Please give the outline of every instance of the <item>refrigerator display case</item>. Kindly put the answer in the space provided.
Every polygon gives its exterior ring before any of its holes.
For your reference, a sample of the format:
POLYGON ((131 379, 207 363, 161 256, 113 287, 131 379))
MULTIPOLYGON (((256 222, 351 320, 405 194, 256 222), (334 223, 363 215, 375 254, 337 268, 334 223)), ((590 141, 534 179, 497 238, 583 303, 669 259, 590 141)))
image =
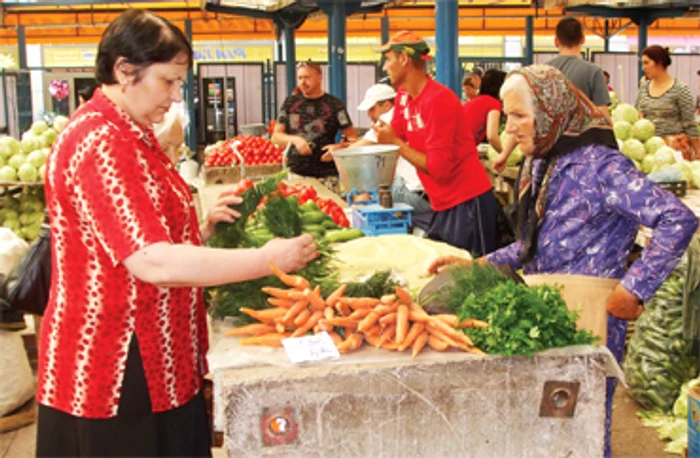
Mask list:
POLYGON ((200 96, 202 123, 203 140, 205 144, 211 144, 219 141, 228 139, 236 136, 238 131, 237 120, 237 101, 235 85, 235 78, 210 77, 201 79, 201 86, 202 90, 200 96))

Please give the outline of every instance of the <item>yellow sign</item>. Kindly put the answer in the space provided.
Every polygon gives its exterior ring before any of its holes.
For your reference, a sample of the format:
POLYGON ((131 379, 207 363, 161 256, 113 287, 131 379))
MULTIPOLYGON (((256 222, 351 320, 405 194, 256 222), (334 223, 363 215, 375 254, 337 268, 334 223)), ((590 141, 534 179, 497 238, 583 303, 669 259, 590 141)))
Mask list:
POLYGON ((194 45, 194 60, 197 62, 237 61, 264 62, 268 59, 272 61, 274 57, 273 49, 273 45, 261 45, 237 46, 234 44, 225 44, 220 46, 214 45, 194 45))
POLYGON ((46 67, 94 67, 96 58, 97 46, 87 46, 83 47, 75 46, 66 47, 52 46, 42 46, 43 56, 43 65, 46 67))
POLYGON ((18 68, 19 64, 19 54, 18 50, 16 46, 6 46, 0 47, 0 68, 14 69, 18 68))

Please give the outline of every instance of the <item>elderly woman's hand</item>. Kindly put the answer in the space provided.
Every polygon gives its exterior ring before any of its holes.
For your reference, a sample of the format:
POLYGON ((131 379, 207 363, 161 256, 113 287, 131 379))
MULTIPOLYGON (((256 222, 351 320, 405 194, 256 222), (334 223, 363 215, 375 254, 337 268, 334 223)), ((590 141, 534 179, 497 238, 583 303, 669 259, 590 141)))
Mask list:
POLYGON ((319 256, 316 245, 313 240, 312 236, 308 234, 289 239, 283 239, 277 238, 270 241, 262 248, 266 253, 268 259, 284 272, 292 272, 303 268, 311 261, 319 256))
POLYGON ((621 284, 616 286, 608 300, 607 305, 607 312, 619 319, 629 320, 638 318, 643 311, 643 309, 638 298, 633 294, 625 289, 621 284))
POLYGON ((436 259, 432 262, 428 268, 428 274, 435 275, 446 268, 461 266, 468 267, 472 266, 472 261, 461 257, 449 255, 450 256, 443 256, 436 259))

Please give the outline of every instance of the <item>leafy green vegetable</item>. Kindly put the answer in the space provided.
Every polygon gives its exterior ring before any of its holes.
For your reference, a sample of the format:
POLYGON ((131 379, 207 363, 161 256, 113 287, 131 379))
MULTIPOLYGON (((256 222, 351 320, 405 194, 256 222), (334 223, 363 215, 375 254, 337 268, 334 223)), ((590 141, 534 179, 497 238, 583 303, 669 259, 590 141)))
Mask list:
POLYGON ((483 329, 471 328, 465 329, 465 333, 471 337, 475 345, 488 353, 497 353, 505 356, 520 355, 530 356, 534 353, 552 348, 574 345, 595 343, 596 339, 589 331, 576 329, 577 312, 569 311, 560 293, 560 289, 545 285, 530 287, 524 284, 514 282, 493 266, 480 266, 476 264, 470 268, 455 268, 453 274, 457 285, 452 291, 450 300, 453 305, 461 298, 462 302, 455 311, 461 319, 472 318, 488 322, 489 326, 483 329))
MULTIPOLYGON (((670 413, 684 383, 697 376, 698 369, 697 358, 692 353, 697 323, 698 297, 690 293, 696 290, 698 280, 690 274, 697 269, 690 267, 696 263, 694 252, 696 244, 695 240, 666 280, 646 304, 644 312, 635 324, 635 332, 630 339, 623 367, 632 397, 646 409, 670 413)), ((677 408, 683 411, 683 405, 677 408)))
POLYGON ((262 211, 267 229, 276 236, 284 238, 289 238, 297 236, 301 234, 301 221, 299 208, 298 204, 281 196, 277 196, 268 200, 265 207, 262 211))
POLYGON ((246 225, 250 216, 255 212, 263 197, 267 196, 275 191, 280 182, 287 176, 289 170, 283 170, 243 192, 240 197, 244 200, 241 204, 230 206, 242 216, 233 223, 228 223, 224 222, 216 224, 216 232, 209 242, 211 246, 215 247, 230 248, 241 247, 244 242, 247 238, 245 232, 246 225))
POLYGON ((399 282, 391 277, 392 273, 391 270, 381 270, 373 273, 366 281, 360 282, 348 282, 346 292, 343 294, 347 297, 367 297, 380 298, 385 295, 395 293, 395 286, 399 286, 399 282))

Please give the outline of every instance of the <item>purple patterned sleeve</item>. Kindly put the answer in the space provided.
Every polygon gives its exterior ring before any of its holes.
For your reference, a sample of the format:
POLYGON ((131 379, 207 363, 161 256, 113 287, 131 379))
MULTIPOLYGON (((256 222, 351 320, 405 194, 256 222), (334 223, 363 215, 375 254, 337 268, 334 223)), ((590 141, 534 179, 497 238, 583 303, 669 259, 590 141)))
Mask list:
POLYGON ((631 160, 617 153, 602 163, 598 171, 602 194, 606 207, 652 229, 653 235, 648 246, 644 249, 640 258, 635 261, 622 279, 622 285, 628 290, 644 301, 649 299, 672 271, 687 247, 698 226, 697 218, 679 199, 649 180, 635 168, 631 160))
POLYGON ((491 253, 486 256, 486 258, 490 264, 497 265, 508 265, 515 270, 522 269, 519 260, 523 242, 519 240, 505 247, 491 253))

